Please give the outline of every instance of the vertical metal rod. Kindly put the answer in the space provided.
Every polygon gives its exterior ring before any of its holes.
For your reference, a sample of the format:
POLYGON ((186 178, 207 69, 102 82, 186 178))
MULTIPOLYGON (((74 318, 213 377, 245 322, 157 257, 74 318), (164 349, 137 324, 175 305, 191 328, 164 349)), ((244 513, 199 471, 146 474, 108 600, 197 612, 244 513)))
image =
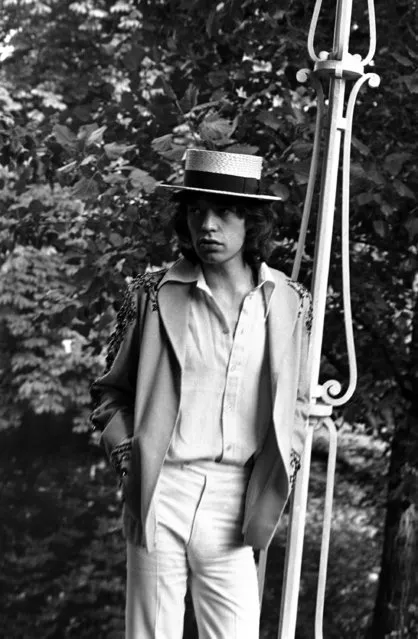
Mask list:
POLYGON ((332 58, 340 60, 348 53, 351 25, 352 8, 353 0, 337 0, 336 17, 334 35, 334 41, 333 45, 334 49, 332 58))
POLYGON ((296 480, 289 518, 283 587, 279 622, 278 639, 291 639, 295 636, 300 578, 300 570, 302 559, 307 499, 310 469, 311 449, 314 429, 310 427, 307 433, 301 467, 296 480))
POLYGON ((327 468, 325 500, 320 560, 315 617, 315 639, 323 639, 323 617, 324 607, 327 569, 331 528, 333 493, 335 478, 337 451, 337 431, 334 422, 331 418, 327 418, 322 422, 329 432, 329 448, 327 468))
POLYGON ((260 610, 262 606, 263 597, 265 582, 267 562, 268 553, 268 549, 264 550, 261 550, 259 556, 259 561, 257 571, 259 596, 260 610))

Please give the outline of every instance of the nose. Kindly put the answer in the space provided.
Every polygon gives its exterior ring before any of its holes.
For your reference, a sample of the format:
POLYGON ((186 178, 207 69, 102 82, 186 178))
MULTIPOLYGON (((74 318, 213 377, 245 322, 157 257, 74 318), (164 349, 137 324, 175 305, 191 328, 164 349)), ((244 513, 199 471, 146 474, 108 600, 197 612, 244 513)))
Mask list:
POLYGON ((216 230, 218 218, 215 211, 209 207, 203 214, 201 218, 201 226, 202 230, 209 231, 216 230))

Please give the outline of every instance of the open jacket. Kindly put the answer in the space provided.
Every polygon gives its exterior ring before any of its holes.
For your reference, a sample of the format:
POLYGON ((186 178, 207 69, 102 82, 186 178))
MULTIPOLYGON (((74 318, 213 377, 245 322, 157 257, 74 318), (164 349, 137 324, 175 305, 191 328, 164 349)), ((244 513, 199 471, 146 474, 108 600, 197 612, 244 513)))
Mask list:
MULTIPOLYGON (((152 499, 163 463, 170 444, 179 410, 182 373, 184 363, 190 293, 196 279, 194 266, 182 258, 173 265, 178 281, 166 281, 165 270, 138 276, 132 281, 118 315, 116 328, 110 340, 105 374, 93 383, 92 394, 97 405, 90 418, 94 427, 102 431, 102 441, 108 454, 128 438, 132 438, 131 470, 125 484, 124 530, 128 539, 151 549, 154 543, 155 523, 152 507, 152 499)), ((271 425, 261 453, 256 457, 247 491, 243 526, 244 542, 256 548, 264 549, 269 545, 289 496, 302 452, 309 413, 309 383, 307 367, 308 342, 312 316, 311 296, 306 289, 277 270, 270 268, 275 280, 267 321, 267 332, 273 404, 271 425)))

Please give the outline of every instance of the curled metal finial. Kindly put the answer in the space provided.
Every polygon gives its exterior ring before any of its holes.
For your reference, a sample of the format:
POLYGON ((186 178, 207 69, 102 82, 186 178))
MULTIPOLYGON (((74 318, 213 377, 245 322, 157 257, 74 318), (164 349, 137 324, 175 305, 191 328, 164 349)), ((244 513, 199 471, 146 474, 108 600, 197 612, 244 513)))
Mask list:
MULTIPOLYGON (((363 67, 371 63, 375 53, 376 47, 376 28, 374 0, 367 0, 368 8, 368 17, 370 44, 368 52, 364 60, 357 54, 353 56, 349 54, 345 47, 337 51, 330 53, 322 51, 317 55, 315 51, 315 46, 314 42, 320 13, 322 6, 322 0, 316 0, 308 35, 307 46, 309 55, 313 62, 316 63, 329 59, 341 59, 349 61, 350 59, 357 58, 357 62, 363 67)), ((346 46, 348 46, 348 34, 347 41, 346 46)))
POLYGON ((321 396, 324 402, 333 406, 340 406, 347 402, 353 395, 357 384, 357 368, 354 339, 352 317, 350 289, 349 228, 349 208, 350 186, 349 171, 351 155, 351 144, 354 109, 358 93, 362 85, 366 83, 373 87, 377 87, 380 82, 379 75, 372 73, 360 77, 353 86, 348 99, 346 115, 346 126, 344 140, 342 174, 342 211, 341 224, 342 246, 342 274, 344 319, 349 369, 349 384, 344 394, 340 395, 342 387, 338 381, 330 380, 323 384, 321 396))
POLYGON ((316 0, 311 22, 309 30, 307 44, 308 52, 310 57, 314 62, 318 62, 321 58, 316 55, 314 47, 314 40, 322 4, 322 0, 316 0))

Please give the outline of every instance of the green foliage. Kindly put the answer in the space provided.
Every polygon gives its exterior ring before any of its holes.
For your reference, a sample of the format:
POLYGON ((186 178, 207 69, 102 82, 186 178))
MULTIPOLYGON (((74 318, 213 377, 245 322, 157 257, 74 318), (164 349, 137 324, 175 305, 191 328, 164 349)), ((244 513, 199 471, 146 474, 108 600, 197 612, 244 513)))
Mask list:
POLYGON ((84 415, 89 406, 88 377, 96 367, 90 349, 85 348, 87 339, 71 326, 80 306, 73 281, 68 281, 68 277, 75 274, 77 267, 65 268, 55 249, 17 246, 10 254, 1 269, 0 294, 0 330, 2 349, 2 358, 0 382, 1 395, 5 399, 0 408, 0 428, 4 429, 14 425, 19 425, 22 418, 29 410, 38 415, 45 413, 58 415, 76 411, 76 415, 84 415))

